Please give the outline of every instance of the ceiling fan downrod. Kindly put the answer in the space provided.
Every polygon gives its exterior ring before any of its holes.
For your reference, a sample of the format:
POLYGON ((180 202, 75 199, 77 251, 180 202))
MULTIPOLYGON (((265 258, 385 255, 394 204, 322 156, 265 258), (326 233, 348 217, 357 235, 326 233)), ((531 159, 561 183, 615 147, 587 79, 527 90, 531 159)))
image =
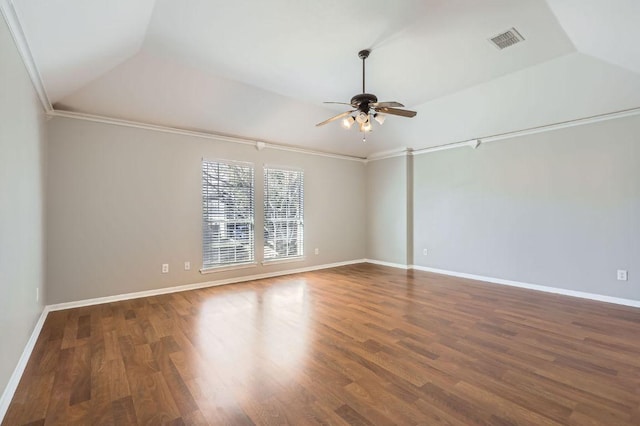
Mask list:
POLYGON ((362 59, 362 94, 366 93, 365 86, 365 62, 369 55, 371 51, 368 49, 363 49, 365 50, 361 50, 358 54, 358 57, 362 59))

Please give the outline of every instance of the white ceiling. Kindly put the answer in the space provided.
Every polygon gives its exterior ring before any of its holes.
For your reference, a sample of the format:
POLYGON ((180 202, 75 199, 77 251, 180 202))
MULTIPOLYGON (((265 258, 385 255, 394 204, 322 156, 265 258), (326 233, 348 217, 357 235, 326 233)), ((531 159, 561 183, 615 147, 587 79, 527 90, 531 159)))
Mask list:
POLYGON ((306 1, 138 0, 14 0, 14 5, 48 95, 57 108, 176 127, 213 132, 343 154, 361 156, 401 147, 423 148, 640 106, 639 2, 632 0, 403 0, 306 1), (342 130, 337 122, 318 128, 313 125, 343 110, 340 106, 325 106, 322 101, 347 101, 361 90, 361 63, 356 53, 365 47, 374 49, 367 63, 367 90, 382 100, 398 101, 419 112, 415 118, 390 117, 383 126, 376 126, 363 145, 359 132, 342 130), (487 39, 514 26, 526 40, 500 52, 487 39))

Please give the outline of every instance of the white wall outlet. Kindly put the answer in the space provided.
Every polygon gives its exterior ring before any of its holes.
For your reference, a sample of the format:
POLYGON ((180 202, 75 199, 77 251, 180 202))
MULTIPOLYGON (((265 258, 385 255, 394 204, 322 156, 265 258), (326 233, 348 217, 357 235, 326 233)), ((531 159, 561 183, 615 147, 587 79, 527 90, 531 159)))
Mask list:
POLYGON ((162 273, 164 274, 169 272, 169 264, 162 264, 162 273))
POLYGON ((39 288, 36 288, 36 302, 39 302, 39 288))
POLYGON ((319 248, 315 248, 314 252, 316 256, 317 255, 319 254, 319 248))
POLYGON ((628 274, 627 270, 617 270, 617 280, 622 281, 627 281, 628 279, 628 274))
POLYGON ((422 253, 425 257, 428 253, 428 250, 426 248, 424 249, 423 249, 422 253))
POLYGON ((185 261, 184 264, 184 269, 185 271, 189 271, 191 268, 191 266, 190 261, 185 261))

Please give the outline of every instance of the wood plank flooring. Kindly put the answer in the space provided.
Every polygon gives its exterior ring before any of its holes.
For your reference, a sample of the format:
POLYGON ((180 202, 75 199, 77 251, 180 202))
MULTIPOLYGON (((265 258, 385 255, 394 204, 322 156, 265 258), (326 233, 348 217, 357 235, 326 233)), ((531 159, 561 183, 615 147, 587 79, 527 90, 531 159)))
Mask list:
POLYGON ((50 313, 2 425, 225 425, 347 425, 477 425, 640 425, 640 309, 636 309, 425 273, 363 264, 240 284, 204 289, 50 313))

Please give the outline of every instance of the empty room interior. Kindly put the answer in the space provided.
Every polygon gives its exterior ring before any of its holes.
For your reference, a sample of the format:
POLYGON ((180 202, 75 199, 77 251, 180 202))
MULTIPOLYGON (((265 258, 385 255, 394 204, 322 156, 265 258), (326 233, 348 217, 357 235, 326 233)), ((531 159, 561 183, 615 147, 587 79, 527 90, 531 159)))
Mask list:
POLYGON ((99 0, 0 0, 0 425, 40 425, 640 425, 640 12, 640 2, 633 0, 464 0, 344 1, 99 0))

